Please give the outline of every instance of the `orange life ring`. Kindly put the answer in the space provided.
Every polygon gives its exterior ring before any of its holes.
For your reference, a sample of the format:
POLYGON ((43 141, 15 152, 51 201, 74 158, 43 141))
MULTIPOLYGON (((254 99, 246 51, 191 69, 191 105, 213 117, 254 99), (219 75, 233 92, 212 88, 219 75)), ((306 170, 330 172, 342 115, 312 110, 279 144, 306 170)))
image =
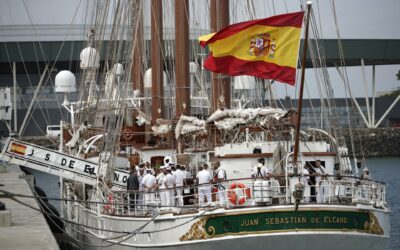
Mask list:
POLYGON ((228 192, 228 198, 230 202, 234 205, 243 205, 246 201, 246 200, 251 198, 251 192, 250 188, 247 188, 244 184, 235 182, 231 184, 229 189, 228 192), (237 189, 238 191, 238 189, 242 191, 244 195, 238 201, 237 189))
POLYGON ((129 128, 125 128, 123 131, 122 135, 123 139, 127 140, 131 140, 133 137, 133 131, 129 128))

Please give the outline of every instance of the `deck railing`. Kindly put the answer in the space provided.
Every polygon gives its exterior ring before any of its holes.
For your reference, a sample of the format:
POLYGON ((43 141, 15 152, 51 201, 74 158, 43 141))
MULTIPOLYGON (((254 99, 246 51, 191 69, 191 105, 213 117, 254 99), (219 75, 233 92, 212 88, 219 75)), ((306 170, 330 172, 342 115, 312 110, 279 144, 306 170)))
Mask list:
POLYGON ((285 176, 271 176, 267 178, 248 178, 228 180, 227 181, 208 184, 186 186, 168 189, 154 189, 150 191, 115 191, 105 197, 105 203, 100 206, 101 213, 125 216, 145 216, 157 213, 187 213, 196 212, 200 209, 219 208, 235 209, 235 208, 285 205, 296 204, 294 193, 296 183, 302 183, 302 198, 298 200, 299 206, 309 204, 330 204, 353 205, 362 204, 382 208, 386 207, 386 187, 385 183, 348 176, 331 176, 325 175, 314 185, 308 185, 306 176, 291 176, 287 187, 285 176))

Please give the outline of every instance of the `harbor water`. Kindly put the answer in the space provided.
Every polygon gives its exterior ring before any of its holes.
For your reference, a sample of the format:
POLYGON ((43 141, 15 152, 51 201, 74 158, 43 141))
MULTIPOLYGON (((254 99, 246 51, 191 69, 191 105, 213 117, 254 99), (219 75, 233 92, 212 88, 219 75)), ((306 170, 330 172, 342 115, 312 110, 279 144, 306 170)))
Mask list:
MULTIPOLYGON (((400 189, 400 157, 396 157, 392 158, 373 158, 367 159, 367 165, 373 178, 380 181, 387 183, 387 195, 386 197, 391 209, 391 237, 388 250, 395 250, 400 249, 400 196, 398 193, 400 189)), ((59 197, 59 177, 33 170, 30 171, 35 175, 36 181, 36 185, 45 191, 48 197, 59 197)), ((60 202, 56 201, 48 201, 58 209, 60 209, 60 202)))
POLYGON ((382 181, 387 184, 387 194, 386 198, 390 207, 391 212, 390 216, 391 236, 389 247, 388 250, 396 250, 400 249, 400 197, 399 193, 400 187, 400 157, 394 157, 392 158, 373 158, 367 159, 367 164, 371 174, 374 179, 382 181))

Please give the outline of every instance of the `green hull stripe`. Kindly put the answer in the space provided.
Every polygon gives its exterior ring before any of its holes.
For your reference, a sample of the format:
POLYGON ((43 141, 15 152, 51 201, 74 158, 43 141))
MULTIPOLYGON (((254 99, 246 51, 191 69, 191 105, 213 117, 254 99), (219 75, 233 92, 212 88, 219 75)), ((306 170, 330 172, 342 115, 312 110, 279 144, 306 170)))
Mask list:
POLYGON ((229 215, 212 217, 207 219, 205 225, 205 230, 208 237, 215 237, 232 234, 243 234, 272 231, 292 231, 297 229, 302 230, 341 230, 368 231, 370 227, 371 221, 370 214, 366 212, 344 211, 277 211, 275 212, 268 212, 248 214, 229 215))

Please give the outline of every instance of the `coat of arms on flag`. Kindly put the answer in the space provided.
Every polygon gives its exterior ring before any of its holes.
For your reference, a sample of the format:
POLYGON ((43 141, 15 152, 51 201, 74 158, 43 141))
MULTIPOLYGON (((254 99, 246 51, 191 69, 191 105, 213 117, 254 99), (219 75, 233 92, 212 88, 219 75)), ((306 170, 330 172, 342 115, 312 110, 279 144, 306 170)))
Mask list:
POLYGON ((258 57, 259 56, 269 56, 267 57, 273 58, 276 47, 276 39, 271 37, 270 33, 262 33, 251 37, 250 47, 249 51, 249 55, 258 57))

